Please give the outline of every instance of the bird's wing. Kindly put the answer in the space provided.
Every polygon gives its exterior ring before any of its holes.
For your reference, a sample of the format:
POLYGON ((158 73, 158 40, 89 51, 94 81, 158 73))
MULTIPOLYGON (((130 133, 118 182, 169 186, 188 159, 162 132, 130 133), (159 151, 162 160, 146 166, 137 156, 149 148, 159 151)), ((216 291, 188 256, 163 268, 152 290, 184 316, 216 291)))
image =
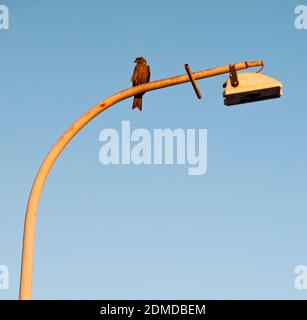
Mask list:
POLYGON ((131 79, 131 80, 133 84, 133 86, 136 86, 137 84, 138 68, 138 66, 136 65, 133 72, 131 79))
POLYGON ((151 73, 150 68, 149 64, 148 66, 147 64, 147 69, 148 75, 147 82, 151 81, 150 80, 151 73))

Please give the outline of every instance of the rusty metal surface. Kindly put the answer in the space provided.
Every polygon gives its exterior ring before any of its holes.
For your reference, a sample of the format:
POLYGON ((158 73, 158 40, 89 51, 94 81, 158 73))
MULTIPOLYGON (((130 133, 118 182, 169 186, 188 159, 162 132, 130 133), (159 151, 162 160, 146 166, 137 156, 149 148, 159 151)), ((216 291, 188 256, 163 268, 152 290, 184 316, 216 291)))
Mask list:
POLYGON ((202 97, 202 95, 197 84, 195 79, 194 78, 190 68, 188 64, 185 64, 185 68, 186 70, 193 87, 198 98, 199 99, 203 98, 202 97))

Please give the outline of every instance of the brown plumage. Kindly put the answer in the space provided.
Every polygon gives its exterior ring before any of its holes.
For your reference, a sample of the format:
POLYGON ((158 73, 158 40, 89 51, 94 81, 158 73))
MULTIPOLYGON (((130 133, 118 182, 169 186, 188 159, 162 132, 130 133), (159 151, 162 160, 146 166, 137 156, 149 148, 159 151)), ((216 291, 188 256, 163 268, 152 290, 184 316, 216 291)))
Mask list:
MULTIPOLYGON (((150 66, 146 64, 148 63, 146 61, 143 57, 137 57, 135 60, 136 65, 131 79, 133 86, 135 86, 146 83, 150 81, 150 66)), ((141 112, 142 108, 142 98, 144 93, 137 95, 134 98, 132 109, 138 108, 141 112)))

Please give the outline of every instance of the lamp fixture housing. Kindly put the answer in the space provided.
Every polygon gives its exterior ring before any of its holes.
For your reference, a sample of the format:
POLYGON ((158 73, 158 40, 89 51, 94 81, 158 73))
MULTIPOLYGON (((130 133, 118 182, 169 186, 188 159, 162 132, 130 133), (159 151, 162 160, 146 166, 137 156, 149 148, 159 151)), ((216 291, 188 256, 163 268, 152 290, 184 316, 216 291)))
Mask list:
POLYGON ((235 86, 237 87, 232 86, 230 76, 227 81, 225 89, 223 93, 224 100, 224 104, 228 106, 247 103, 270 99, 278 98, 282 96, 282 83, 266 75, 260 73, 242 72, 237 74, 239 85, 235 86))

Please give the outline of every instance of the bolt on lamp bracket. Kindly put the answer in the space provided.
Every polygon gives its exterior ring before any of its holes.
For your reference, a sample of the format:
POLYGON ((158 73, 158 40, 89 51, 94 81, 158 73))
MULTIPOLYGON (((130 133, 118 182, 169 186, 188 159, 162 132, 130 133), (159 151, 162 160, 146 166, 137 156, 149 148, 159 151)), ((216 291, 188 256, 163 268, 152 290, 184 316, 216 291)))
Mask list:
POLYGON ((235 64, 230 64, 229 67, 229 76, 232 87, 237 87, 239 86, 239 82, 237 72, 235 66, 235 64))
MULTIPOLYGON (((238 75, 237 72, 235 64, 230 64, 229 67, 229 79, 232 87, 238 87, 239 85, 238 75)), ((255 73, 260 73, 263 69, 264 68, 264 64, 262 60, 260 69, 255 73)), ((247 67, 248 67, 248 62, 245 62, 247 67)), ((225 85, 226 87, 226 84, 225 85)))

